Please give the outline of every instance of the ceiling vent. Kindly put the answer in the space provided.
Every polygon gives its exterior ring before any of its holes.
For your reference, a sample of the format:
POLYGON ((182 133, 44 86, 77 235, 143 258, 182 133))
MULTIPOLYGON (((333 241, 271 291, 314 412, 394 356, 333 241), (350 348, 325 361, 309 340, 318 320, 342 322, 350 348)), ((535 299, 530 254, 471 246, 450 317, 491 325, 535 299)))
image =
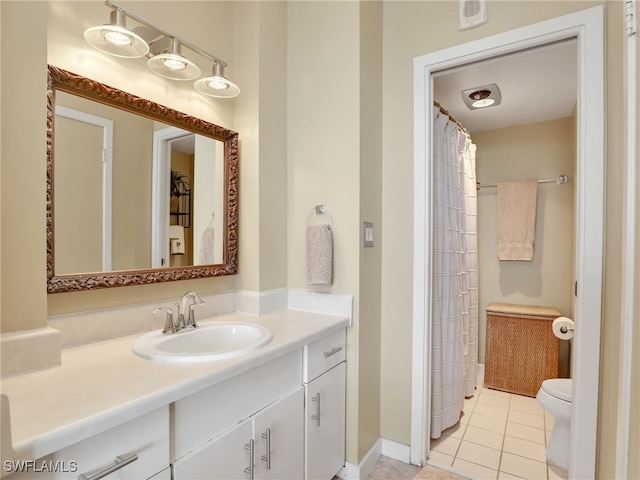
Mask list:
POLYGON ((486 0, 459 0, 459 30, 469 29, 483 24, 487 22, 487 9, 486 0))

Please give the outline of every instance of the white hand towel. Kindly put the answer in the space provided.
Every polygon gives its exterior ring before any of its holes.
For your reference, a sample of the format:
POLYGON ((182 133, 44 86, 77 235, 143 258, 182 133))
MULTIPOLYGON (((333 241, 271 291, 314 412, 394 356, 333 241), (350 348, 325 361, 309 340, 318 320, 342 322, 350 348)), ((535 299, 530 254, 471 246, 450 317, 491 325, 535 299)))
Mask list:
POLYGON ((214 254, 214 227, 206 227, 203 232, 201 239, 201 243, 199 259, 199 265, 209 265, 215 263, 214 254))
POLYGON ((306 231, 306 277, 308 285, 331 285, 332 281, 332 233, 330 225, 324 224, 322 225, 308 225, 306 231))
POLYGON ((533 179, 498 183, 497 194, 498 260, 532 261, 534 253, 534 244, 536 224, 537 194, 537 180, 533 179))

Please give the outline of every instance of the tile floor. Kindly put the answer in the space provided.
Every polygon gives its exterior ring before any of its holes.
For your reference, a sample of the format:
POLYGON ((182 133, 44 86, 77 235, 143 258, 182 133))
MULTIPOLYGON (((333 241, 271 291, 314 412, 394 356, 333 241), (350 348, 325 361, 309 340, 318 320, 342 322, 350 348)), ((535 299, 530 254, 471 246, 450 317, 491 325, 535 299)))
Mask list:
POLYGON ((568 475, 567 471, 546 463, 545 446, 549 438, 553 424, 553 417, 546 414, 534 398, 484 388, 480 381, 476 396, 466 400, 461 421, 444 432, 440 439, 432 440, 430 460, 475 478, 500 480, 507 479, 546 480, 566 479, 568 475))
POLYGON ((378 461, 373 471, 367 476, 367 480, 462 480, 466 480, 463 478, 447 471, 430 466, 426 466, 422 468, 405 463, 388 457, 382 456, 378 461))

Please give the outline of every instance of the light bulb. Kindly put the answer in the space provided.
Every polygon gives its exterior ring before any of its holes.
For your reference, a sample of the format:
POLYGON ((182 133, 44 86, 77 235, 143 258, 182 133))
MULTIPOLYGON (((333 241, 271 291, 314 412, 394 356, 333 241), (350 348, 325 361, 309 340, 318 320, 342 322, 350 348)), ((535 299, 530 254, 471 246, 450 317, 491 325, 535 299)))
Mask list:
POLYGON ((481 99, 473 102, 471 106, 478 108, 487 107, 495 103, 495 100, 490 98, 484 98, 486 99, 481 99))
POLYGON ((164 66, 170 70, 173 71, 186 69, 186 63, 176 58, 165 58, 163 61, 164 66))
POLYGON ((228 88, 228 84, 222 80, 217 78, 214 78, 207 83, 208 87, 209 87, 216 90, 224 90, 228 88))
POLYGON ((109 30, 105 29, 102 33, 105 40, 106 41, 114 45, 121 46, 129 46, 133 44, 132 38, 128 35, 120 31, 109 30))

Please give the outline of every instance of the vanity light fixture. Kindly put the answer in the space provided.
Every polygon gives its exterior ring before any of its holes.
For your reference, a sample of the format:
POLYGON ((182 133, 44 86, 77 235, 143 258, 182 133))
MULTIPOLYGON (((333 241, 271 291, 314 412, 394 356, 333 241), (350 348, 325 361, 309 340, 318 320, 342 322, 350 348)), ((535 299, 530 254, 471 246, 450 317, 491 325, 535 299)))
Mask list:
POLYGON ((224 65, 219 62, 214 62, 212 76, 201 78, 194 83, 194 87, 203 94, 214 97, 223 98, 228 98, 237 96, 240 92, 240 89, 232 82, 225 77, 224 76, 224 65))
POLYGON ((490 84, 461 91, 463 101, 468 108, 472 110, 484 108, 492 106, 498 106, 501 102, 501 94, 497 84, 490 84))
POLYGON ((221 98, 231 98, 237 96, 241 90, 232 82, 224 77, 224 69, 227 65, 224 61, 179 38, 170 32, 109 0, 105 0, 105 5, 111 9, 111 24, 92 27, 85 31, 84 36, 88 43, 102 52, 116 56, 128 58, 148 57, 148 67, 156 74, 174 80, 194 80, 201 76, 201 69, 194 61, 184 56, 181 51, 183 47, 213 63, 213 75, 196 80, 194 87, 200 92, 206 95, 221 98), (125 28, 125 21, 127 17, 141 25, 133 31, 125 28))
POLYGON ((126 58, 138 58, 147 55, 149 51, 149 46, 144 39, 132 31, 126 28, 125 21, 125 13, 121 8, 116 8, 110 13, 111 24, 95 26, 88 29, 84 32, 84 37, 88 43, 97 49, 105 53, 116 56, 126 58))
POLYGON ((171 48, 171 52, 158 54, 151 57, 148 61, 148 66, 154 73, 167 78, 178 80, 193 80, 199 77, 201 73, 200 68, 192 61, 181 55, 181 44, 179 39, 175 38, 170 38, 171 48))

